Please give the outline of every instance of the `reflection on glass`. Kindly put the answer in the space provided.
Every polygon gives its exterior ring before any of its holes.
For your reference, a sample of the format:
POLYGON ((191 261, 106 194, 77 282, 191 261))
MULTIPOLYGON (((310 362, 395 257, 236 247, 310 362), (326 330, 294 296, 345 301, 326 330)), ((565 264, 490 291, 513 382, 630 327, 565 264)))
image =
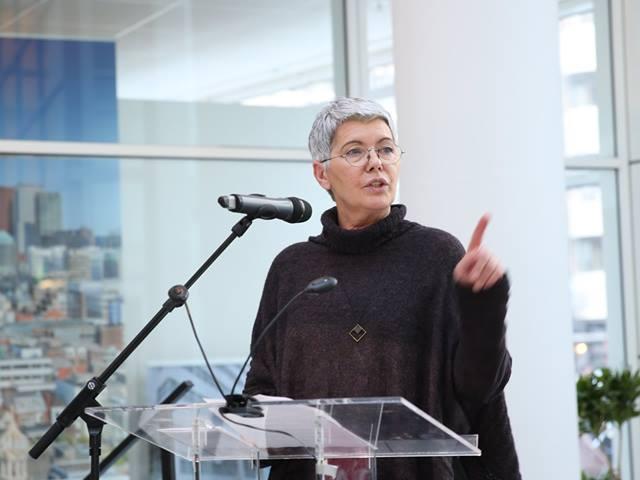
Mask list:
POLYGON ((395 67, 393 59, 393 40, 392 27, 391 4, 389 0, 367 0, 367 47, 369 75, 369 96, 379 102, 391 115, 393 119, 397 121, 397 114, 394 89, 395 67))
POLYGON ((615 188, 615 177, 613 172, 570 171, 567 176, 567 187, 566 196, 568 211, 570 288, 574 331, 574 350, 577 373, 585 373, 602 366, 620 366, 623 362, 623 351, 621 303, 619 284, 620 275, 615 188))
MULTIPOLYGON (((34 158, 0 160, 0 382, 3 412, 14 412, 7 417, 14 421, 12 428, 23 440, 14 453, 22 461, 27 458, 27 452, 89 378, 100 374, 123 347, 121 276, 121 250, 118 161, 99 159, 79 163, 74 160, 34 158)), ((6 478, 48 478, 53 471, 70 477, 88 472, 88 461, 85 424, 78 421, 66 430, 39 462, 30 462, 28 476, 6 478)), ((100 400, 106 404, 125 405, 127 398, 124 376, 119 373, 112 377, 100 400)), ((109 451, 121 438, 120 433, 105 429, 103 436, 104 450, 109 451)), ((127 463, 121 463, 113 467, 113 474, 126 475, 127 463)), ((0 432, 8 431, 3 421, 0 432)))
MULTIPOLYGON (((625 366, 624 324, 621 291, 621 259, 620 255, 616 176, 614 171, 569 170, 566 175, 568 216, 570 287, 573 323, 574 353, 576 372, 583 375, 603 366, 618 370, 625 366)), ((581 468, 594 478, 607 469, 608 461, 617 461, 618 447, 628 449, 629 445, 616 435, 611 429, 596 438, 586 434, 580 437, 581 468), (599 450, 601 445, 609 459, 599 450)), ((631 466, 628 462, 622 470, 630 471, 631 466)))
POLYGON ((613 140, 612 97, 609 53, 608 12, 606 2, 599 0, 565 1, 560 3, 561 16, 559 26, 561 70, 563 81, 565 156, 603 155, 608 156, 613 155, 613 140))
POLYGON ((305 147, 307 134, 297 126, 310 124, 320 104, 335 97, 331 3, 323 0, 281 0, 270 2, 211 0, 121 2, 117 0, 84 1, 6 2, 0 8, 0 74, 4 80, 1 89, 0 138, 150 144, 305 147))
MULTIPOLYGON (((247 291, 254 292, 257 303, 264 278, 259 273, 247 276, 247 261, 256 272, 267 271, 270 260, 284 246, 317 233, 319 213, 332 204, 328 195, 316 185, 307 162, 234 161, 63 158, 25 157, 0 157, 0 442, 8 430, 16 440, 15 458, 27 466, 29 475, 13 479, 82 478, 88 471, 88 450, 86 428, 80 420, 64 431, 39 460, 27 462, 27 452, 88 379, 103 372, 123 347, 124 335, 138 332, 158 306, 167 286, 185 279, 210 253, 216 238, 224 239, 240 215, 218 207, 215 201, 218 195, 233 192, 263 192, 270 196, 304 196, 315 208, 315 221, 289 226, 279 222, 256 222, 253 232, 244 236, 192 291, 193 313, 201 312, 195 319, 208 351, 233 359, 247 347, 256 304, 248 300, 247 291), (228 289, 240 281, 247 289, 228 289), (246 318, 246 334, 239 333, 246 318), (207 339, 205 321, 212 330, 207 339)), ((215 397, 207 370, 198 365, 185 365, 178 360, 197 358, 192 335, 182 338, 184 314, 173 323, 167 322, 146 339, 146 349, 137 350, 108 382, 99 399, 103 405, 116 406, 144 400, 137 388, 147 383, 149 404, 166 395, 179 381, 192 380, 194 395, 215 397), (162 368, 145 368, 153 362, 163 362, 162 368)), ((103 477, 124 480, 138 473, 137 479, 159 478, 156 457, 143 465, 118 463, 103 477)), ((228 462, 206 464, 202 479, 246 478, 251 469, 228 462)), ((214 367, 226 392, 234 380, 239 365, 228 363, 214 367)), ((103 456, 121 439, 118 429, 105 428, 103 435, 103 456)), ((192 466, 183 462, 176 467, 186 471, 179 479, 192 478, 192 466)))

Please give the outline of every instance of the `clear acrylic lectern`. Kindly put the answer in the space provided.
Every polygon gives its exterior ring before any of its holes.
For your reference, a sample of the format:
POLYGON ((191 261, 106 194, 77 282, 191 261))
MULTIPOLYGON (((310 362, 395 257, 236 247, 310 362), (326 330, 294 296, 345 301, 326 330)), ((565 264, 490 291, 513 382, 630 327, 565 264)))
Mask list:
MULTIPOLYGON (((400 396, 370 398, 356 398, 270 401, 250 403, 263 415, 255 418, 219 412, 225 402, 182 405, 162 405, 135 407, 87 408, 87 413, 155 445, 193 462, 195 478, 199 478, 199 462, 213 460, 251 460, 256 466, 262 461, 305 459, 316 460, 316 478, 334 478, 338 468, 331 464, 331 459, 359 458, 367 461, 371 479, 375 477, 375 462, 377 458, 396 457, 457 456, 477 456, 481 454, 476 435, 458 435, 400 396)), ((261 479, 260 469, 255 467, 256 478, 261 479)))

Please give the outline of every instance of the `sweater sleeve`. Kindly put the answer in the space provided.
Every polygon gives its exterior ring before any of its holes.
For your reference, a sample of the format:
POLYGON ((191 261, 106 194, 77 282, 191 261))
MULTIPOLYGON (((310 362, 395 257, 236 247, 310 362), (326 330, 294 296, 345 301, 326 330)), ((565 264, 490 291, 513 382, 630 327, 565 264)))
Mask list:
POLYGON ((456 296, 458 301, 460 320, 459 342, 455 351, 453 372, 455 389, 463 404, 477 408, 484 405, 502 391, 509 378, 511 369, 511 360, 506 348, 505 321, 509 291, 509 282, 506 274, 492 287, 484 291, 475 293, 469 288, 456 285, 456 296))
MULTIPOLYGON (((272 335, 267 334, 255 351, 250 365, 245 384, 244 393, 251 395, 261 394, 268 395, 277 395, 276 380, 276 359, 275 342, 272 335)), ((278 288, 278 278, 275 260, 267 276, 252 333, 251 348, 253 349, 256 341, 269 321, 276 315, 278 308, 277 296, 278 288)))

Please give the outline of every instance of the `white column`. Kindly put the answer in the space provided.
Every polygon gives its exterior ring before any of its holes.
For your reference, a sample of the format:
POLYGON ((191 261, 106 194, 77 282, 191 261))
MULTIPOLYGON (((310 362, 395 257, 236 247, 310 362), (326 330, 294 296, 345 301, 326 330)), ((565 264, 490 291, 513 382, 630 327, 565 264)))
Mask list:
POLYGON ((407 153, 403 159, 401 179, 401 201, 408 205, 408 217, 450 231, 466 244, 480 215, 488 210, 493 216, 485 241, 507 266, 513 284, 508 319, 508 344, 513 357, 513 376, 506 392, 524 479, 566 480, 579 478, 576 406, 569 297, 567 238, 562 149, 560 84, 556 0, 523 0, 476 2, 461 0, 404 0, 393 2, 397 102, 400 143, 407 153))

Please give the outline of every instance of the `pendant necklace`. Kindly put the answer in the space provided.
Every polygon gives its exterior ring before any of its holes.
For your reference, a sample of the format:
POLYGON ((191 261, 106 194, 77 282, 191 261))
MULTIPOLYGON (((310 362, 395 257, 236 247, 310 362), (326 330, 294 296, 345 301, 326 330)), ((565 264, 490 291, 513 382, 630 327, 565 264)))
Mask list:
MULTIPOLYGON (((366 329, 357 321, 355 325, 348 331, 348 335, 352 338, 354 342, 359 343, 367 334, 366 329)), ((355 317, 356 312, 351 301, 349 296, 346 291, 344 287, 343 291, 351 312, 353 312, 353 316, 355 317)), ((363 317, 365 312, 363 312, 357 317, 360 319, 363 317)))

